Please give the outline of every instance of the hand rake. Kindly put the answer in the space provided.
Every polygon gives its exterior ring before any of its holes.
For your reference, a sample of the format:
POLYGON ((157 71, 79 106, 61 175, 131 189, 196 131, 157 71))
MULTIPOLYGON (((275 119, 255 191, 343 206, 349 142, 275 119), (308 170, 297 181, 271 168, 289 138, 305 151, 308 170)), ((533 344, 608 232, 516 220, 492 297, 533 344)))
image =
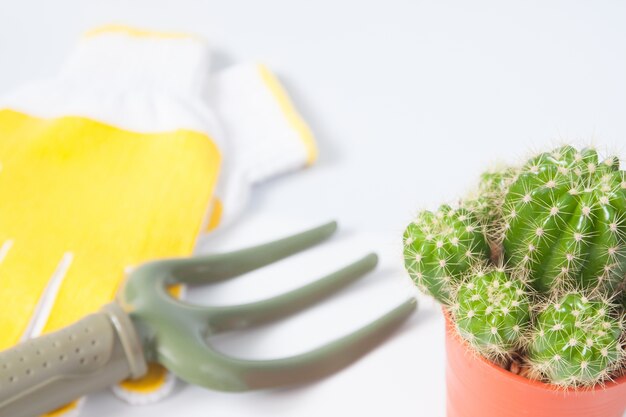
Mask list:
POLYGON ((334 222, 280 240, 233 252, 180 259, 159 260, 145 264, 132 271, 118 294, 117 301, 104 306, 100 312, 88 316, 61 330, 33 339, 0 353, 0 417, 32 417, 61 406, 87 393, 107 387, 128 378, 137 379, 147 373, 147 362, 158 362, 186 382, 221 391, 242 391, 271 388, 302 383, 326 376, 350 364, 373 348, 402 323, 416 308, 416 300, 410 298, 388 313, 357 331, 309 352, 291 357, 272 360, 242 360, 217 352, 206 341, 213 334, 260 324, 280 318, 306 308, 358 279, 377 265, 377 255, 370 254, 338 271, 303 287, 267 300, 234 306, 197 306, 172 297, 167 288, 176 284, 194 285, 223 281, 267 265, 319 243, 333 234, 337 227, 334 222))

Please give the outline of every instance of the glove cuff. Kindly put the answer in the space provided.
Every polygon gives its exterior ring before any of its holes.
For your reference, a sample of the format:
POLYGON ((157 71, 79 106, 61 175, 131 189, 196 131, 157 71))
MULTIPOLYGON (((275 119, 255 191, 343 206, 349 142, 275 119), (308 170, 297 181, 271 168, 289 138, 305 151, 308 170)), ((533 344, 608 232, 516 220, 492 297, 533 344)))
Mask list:
POLYGON ((214 80, 212 101, 228 140, 226 154, 221 175, 213 205, 206 220, 206 231, 213 231, 217 226, 222 227, 238 217, 245 204, 248 197, 250 185, 254 185, 274 177, 312 164, 317 159, 317 148, 312 132, 297 111, 286 92, 277 79, 265 66, 258 64, 244 64, 230 67, 218 73, 214 80))
POLYGON ((105 88, 119 88, 125 90, 165 91, 174 95, 193 96, 204 96, 206 92, 210 63, 210 51, 206 41, 193 35, 147 31, 120 26, 105 26, 87 32, 83 37, 61 71, 61 77, 96 88, 103 80, 107 80, 105 88))
POLYGON ((244 64, 231 67, 217 74, 213 100, 215 108, 220 117, 232 148, 231 159, 227 162, 226 170, 238 172, 250 183, 258 183, 275 176, 312 164, 317 159, 317 149, 312 132, 297 111, 280 83, 263 64, 244 64))

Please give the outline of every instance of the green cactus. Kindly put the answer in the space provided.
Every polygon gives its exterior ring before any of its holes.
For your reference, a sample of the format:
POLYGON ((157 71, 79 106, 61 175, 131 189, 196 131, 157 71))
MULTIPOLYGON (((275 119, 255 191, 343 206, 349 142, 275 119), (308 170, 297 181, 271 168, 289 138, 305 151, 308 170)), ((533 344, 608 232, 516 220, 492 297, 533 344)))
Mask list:
POLYGON ((462 205, 475 213, 479 221, 486 226, 499 221, 501 206, 508 187, 516 178, 518 170, 512 167, 501 167, 482 173, 478 187, 470 196, 466 198, 462 205))
POLYGON ((626 184, 624 172, 619 170, 619 160, 613 156, 600 164, 596 150, 590 149, 578 150, 568 145, 549 153, 543 153, 529 160, 509 187, 503 203, 503 248, 507 263, 527 275, 535 289, 543 293, 574 286, 586 290, 597 290, 604 294, 612 294, 623 279, 626 272, 626 184))
POLYGON ((528 358, 532 370, 538 378, 544 377, 554 384, 565 387, 594 385, 608 379, 612 370, 619 364, 623 356, 620 340, 623 329, 622 320, 616 316, 615 307, 606 301, 592 301, 579 293, 569 293, 556 302, 551 303, 538 315, 528 349, 528 358))
POLYGON ((524 335, 530 323, 530 299, 523 283, 519 280, 509 278, 502 268, 475 271, 469 280, 461 285, 456 294, 458 303, 452 307, 458 331, 474 348, 486 357, 498 362, 506 358, 520 346, 524 335))
POLYGON ((518 169, 513 167, 500 167, 486 172, 481 175, 478 188, 474 191, 461 202, 461 206, 475 213, 478 220, 483 226, 489 243, 491 248, 491 252, 494 262, 500 263, 502 251, 501 248, 502 230, 503 226, 502 207, 506 193, 510 184, 515 180, 518 173, 518 169))
POLYGON ((626 304, 626 173, 621 170, 618 158, 612 156, 601 163, 595 150, 565 146, 532 158, 523 166, 506 168, 484 174, 475 194, 464 199, 456 211, 445 205, 436 213, 422 212, 404 233, 405 266, 420 288, 442 302, 452 315, 457 331, 475 350, 496 363, 505 364, 515 356, 529 369, 531 377, 565 387, 592 386, 616 375, 616 370, 626 368, 626 357, 621 346, 624 333, 623 316, 626 304))
POLYGON ((475 264, 486 261, 489 257, 489 248, 484 236, 482 227, 473 213, 464 208, 454 209, 445 204, 435 213, 428 211, 420 212, 416 218, 406 229, 404 235, 404 256, 406 269, 411 277, 423 292, 432 296, 445 305, 449 305, 451 301, 451 289, 475 264))

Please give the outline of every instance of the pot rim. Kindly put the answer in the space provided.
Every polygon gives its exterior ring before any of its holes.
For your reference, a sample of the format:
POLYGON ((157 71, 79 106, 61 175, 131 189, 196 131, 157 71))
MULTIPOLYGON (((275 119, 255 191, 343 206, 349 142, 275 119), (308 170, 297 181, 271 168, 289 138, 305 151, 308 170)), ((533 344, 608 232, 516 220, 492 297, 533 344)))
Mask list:
POLYGON ((504 378, 510 379, 516 383, 530 386, 537 389, 553 391, 558 391, 566 393, 593 392, 606 390, 614 388, 626 383, 626 374, 613 380, 610 380, 602 384, 589 387, 569 388, 560 387, 556 385, 530 379, 513 373, 497 365, 485 358, 479 353, 473 350, 472 348, 455 330, 454 322, 449 312, 442 305, 442 309, 446 324, 446 332, 451 332, 451 338, 462 345, 467 352, 472 355, 472 358, 477 360, 482 364, 487 366, 493 371, 498 373, 504 378))

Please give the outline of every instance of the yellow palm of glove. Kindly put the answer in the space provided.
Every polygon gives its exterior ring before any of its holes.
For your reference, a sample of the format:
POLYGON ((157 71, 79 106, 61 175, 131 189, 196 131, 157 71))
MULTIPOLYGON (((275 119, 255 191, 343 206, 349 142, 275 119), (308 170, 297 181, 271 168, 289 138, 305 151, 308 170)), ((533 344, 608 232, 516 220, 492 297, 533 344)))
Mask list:
MULTIPOLYGON (((220 153, 211 139, 204 134, 186 130, 146 134, 127 131, 85 118, 69 117, 44 120, 9 110, 0 112, 0 299, 0 350, 10 347, 23 338, 61 328, 97 310, 114 297, 126 268, 151 259, 191 254, 210 202, 220 165, 220 153), (47 321, 37 323, 35 311, 50 308, 47 321), (45 299, 55 299, 47 307, 45 299)), ((150 374, 153 380, 162 378, 163 373, 153 369, 150 374)))

